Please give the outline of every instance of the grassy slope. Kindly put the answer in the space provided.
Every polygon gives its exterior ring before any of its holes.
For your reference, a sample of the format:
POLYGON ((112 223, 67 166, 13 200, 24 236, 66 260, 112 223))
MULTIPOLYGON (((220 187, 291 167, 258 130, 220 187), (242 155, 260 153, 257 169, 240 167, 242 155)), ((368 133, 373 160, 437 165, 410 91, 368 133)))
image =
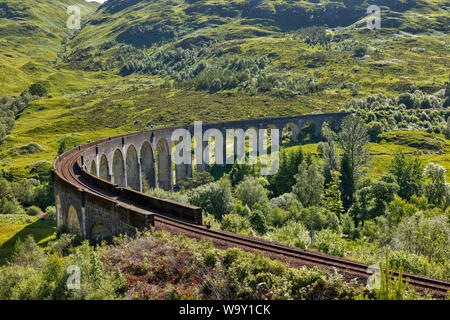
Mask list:
POLYGON ((86 17, 96 9, 99 4, 82 0, 41 0, 36 5, 27 1, 8 0, 5 4, 9 8, 0 14, 0 96, 18 94, 27 89, 30 84, 41 81, 47 84, 51 93, 58 93, 65 89, 69 91, 74 89, 79 90, 80 73, 68 70, 60 70, 56 64, 58 60, 58 56, 64 49, 63 42, 73 36, 73 32, 67 28, 66 21, 69 16, 66 12, 68 6, 77 4, 81 9, 81 18, 86 17))
MULTIPOLYGON (((441 165, 445 167, 447 171, 447 180, 450 180, 450 141, 446 139, 443 135, 431 134, 425 132, 409 131, 392 131, 384 134, 384 136, 392 138, 376 143, 370 143, 370 148, 371 160, 369 166, 369 173, 371 178, 375 179, 387 172, 390 162, 393 158, 395 152, 399 151, 410 154, 421 159, 424 163, 433 162, 441 165), (432 151, 420 146, 420 144, 430 144, 440 142, 442 149, 441 151, 432 151)), ((304 152, 308 152, 317 154, 317 144, 307 144, 302 147, 304 152)), ((292 148, 299 148, 299 146, 289 147, 292 148)))
POLYGON ((46 246, 47 242, 55 237, 55 226, 54 222, 42 220, 36 217, 32 217, 25 215, 0 215, 0 266, 5 263, 10 256, 14 249, 15 244, 18 239, 24 240, 28 235, 32 235, 37 243, 42 246, 46 246))
MULTIPOLYGON (((161 46, 168 48, 175 46, 189 39, 195 43, 199 41, 201 36, 207 39, 217 39, 223 49, 231 48, 240 49, 241 53, 227 53, 222 57, 265 55, 272 56, 272 64, 268 69, 273 72, 289 72, 292 76, 308 74, 313 74, 316 79, 335 86, 345 81, 358 82, 361 88, 360 94, 369 94, 383 91, 392 95, 405 90, 405 86, 414 84, 431 91, 437 91, 448 78, 450 60, 449 49, 450 35, 443 32, 431 32, 430 25, 442 30, 448 17, 445 1, 419 1, 417 6, 404 12, 393 13, 388 7, 395 7, 396 1, 383 1, 388 6, 382 6, 384 23, 382 30, 372 31, 365 28, 365 16, 361 13, 367 3, 347 5, 359 13, 361 20, 350 26, 352 17, 341 25, 347 27, 328 30, 335 38, 350 39, 372 50, 365 59, 354 59, 352 50, 343 50, 333 45, 329 51, 320 46, 312 47, 283 30, 283 22, 274 14, 267 13, 268 21, 254 20, 242 5, 245 1, 233 1, 230 5, 236 13, 222 13, 223 1, 203 1, 192 4, 182 1, 162 1, 141 2, 117 12, 113 8, 114 0, 102 6, 92 18, 96 23, 91 23, 76 36, 70 44, 68 55, 85 50, 86 57, 85 61, 71 61, 88 69, 93 65, 110 65, 112 71, 117 71, 119 65, 108 63, 112 58, 121 57, 127 59, 127 55, 122 52, 118 54, 117 48, 126 43, 119 36, 133 28, 139 29, 141 37, 151 43, 159 36, 158 32, 149 33, 146 29, 160 26, 178 31, 178 37, 161 46), (392 26, 390 20, 400 16, 402 24, 392 26), (424 48, 426 53, 411 51, 415 48, 424 48), (108 44, 109 49, 105 50, 102 44, 108 44), (319 61, 315 60, 320 53, 319 61), (424 53, 428 58, 423 59, 424 53)), ((321 17, 321 7, 305 1, 294 3, 282 1, 267 1, 280 12, 290 7, 309 8, 316 11, 318 22, 321 17)), ((329 104, 339 103, 350 96, 350 91, 332 87, 326 94, 329 104)), ((302 22, 297 22, 295 16, 284 19, 297 27, 302 26, 302 22)), ((143 51, 152 52, 158 45, 143 51)), ((207 62, 212 62, 216 56, 211 56, 207 62)), ((320 1, 325 4, 331 1, 320 1)))

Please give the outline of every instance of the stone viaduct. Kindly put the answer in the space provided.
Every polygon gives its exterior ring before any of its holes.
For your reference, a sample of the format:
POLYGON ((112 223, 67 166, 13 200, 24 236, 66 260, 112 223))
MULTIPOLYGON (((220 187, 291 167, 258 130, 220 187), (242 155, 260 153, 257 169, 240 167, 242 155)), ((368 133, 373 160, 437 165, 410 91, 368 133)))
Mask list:
MULTIPOLYGON (((201 225, 201 209, 148 196, 143 193, 149 189, 157 187, 172 191, 179 181, 192 176, 193 170, 202 171, 209 169, 206 164, 197 164, 194 170, 191 164, 174 165, 172 159, 175 142, 171 141, 172 134, 176 129, 185 128, 194 139, 194 125, 166 128, 135 133, 99 140, 66 152, 54 161, 53 177, 57 212, 57 227, 66 226, 73 231, 77 231, 83 236, 91 239, 106 238, 123 233, 133 233, 137 230, 152 225, 154 213, 165 214, 201 225)), ((280 131, 279 146, 283 143, 283 133, 290 131, 294 140, 307 123, 313 122, 318 133, 325 122, 330 121, 338 124, 348 113, 334 113, 332 114, 318 114, 289 117, 267 118, 206 124, 201 125, 203 133, 210 129, 217 129, 225 138, 227 129, 279 129, 280 131)), ((204 146, 208 145, 208 141, 202 141, 204 146)), ((223 146, 226 153, 227 141, 223 146)), ((261 143, 260 138, 257 143, 261 143)))

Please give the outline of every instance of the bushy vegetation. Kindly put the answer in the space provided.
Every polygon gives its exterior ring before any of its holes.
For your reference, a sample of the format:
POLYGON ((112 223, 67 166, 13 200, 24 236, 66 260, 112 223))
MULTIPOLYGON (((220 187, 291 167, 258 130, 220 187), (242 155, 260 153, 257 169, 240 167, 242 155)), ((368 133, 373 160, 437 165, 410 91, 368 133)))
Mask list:
POLYGON ((29 102, 33 100, 32 94, 24 93, 20 96, 16 97, 3 97, 0 101, 0 145, 5 138, 11 131, 14 128, 16 115, 25 109, 29 102))
POLYGON ((353 99, 345 104, 344 109, 349 112, 353 112, 364 119, 368 126, 368 130, 371 141, 378 142, 383 138, 381 133, 394 130, 412 130, 425 131, 438 134, 446 132, 447 122, 450 112, 444 108, 448 98, 444 90, 440 90, 434 94, 427 94, 417 89, 411 92, 406 92, 399 95, 396 99, 390 98, 384 94, 380 94, 361 99, 353 99))
POLYGON ((24 212, 24 208, 28 208, 27 211, 30 215, 34 215, 38 213, 38 209, 44 211, 46 208, 54 203, 53 186, 50 177, 49 167, 42 169, 38 164, 31 171, 34 177, 16 182, 7 181, 7 175, 4 177, 0 175, 0 214, 21 214, 24 212))
POLYGON ((126 284, 119 272, 106 272, 105 268, 101 262, 100 254, 86 242, 72 251, 71 255, 65 256, 55 251, 45 255, 34 241, 31 236, 22 241, 17 241, 15 251, 9 264, 0 270, 0 298, 4 300, 12 299, 27 300, 70 299, 114 299, 120 297, 126 286, 126 284), (80 289, 70 289, 67 284, 72 283, 69 278, 71 274, 69 266, 76 266, 80 272, 80 289))
POLYGON ((0 270, 0 299, 6 299, 250 299, 352 299, 357 292, 356 287, 345 282, 339 275, 327 273, 317 268, 304 268, 295 269, 257 254, 248 253, 238 249, 218 250, 213 248, 210 242, 203 241, 199 242, 182 236, 170 236, 166 233, 145 233, 134 239, 124 237, 117 239, 114 245, 105 245, 95 248, 86 242, 74 247, 73 236, 64 235, 49 244, 49 252, 44 254, 30 237, 16 244, 16 248, 12 258, 8 265, 0 270), (77 266, 80 271, 80 288, 68 289, 67 285, 71 272, 68 266, 77 266))

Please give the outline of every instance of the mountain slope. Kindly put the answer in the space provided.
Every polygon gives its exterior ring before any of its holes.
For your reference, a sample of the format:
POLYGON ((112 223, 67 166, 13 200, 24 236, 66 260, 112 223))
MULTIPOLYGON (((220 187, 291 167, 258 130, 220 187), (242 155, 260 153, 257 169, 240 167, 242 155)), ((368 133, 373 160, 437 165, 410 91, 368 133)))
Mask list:
POLYGON ((64 61, 72 67, 92 71, 106 70, 125 76, 132 74, 154 76, 166 85, 208 91, 239 90, 253 94, 279 88, 283 97, 301 95, 327 90, 348 94, 352 91, 398 93, 418 85, 421 89, 431 92, 439 90, 448 78, 450 58, 449 2, 441 0, 415 0, 411 1, 385 0, 377 2, 381 8, 381 30, 368 30, 367 25, 367 9, 371 2, 351 0, 340 1, 236 0, 185 0, 109 0, 99 7, 86 26, 71 42, 64 61), (429 59, 421 59, 425 52, 429 59))
POLYGON ((64 50, 64 44, 68 38, 72 37, 74 32, 66 27, 66 22, 68 18, 67 7, 71 5, 78 5, 81 10, 81 18, 86 17, 98 7, 98 3, 88 2, 81 0, 44 0, 30 1, 8 0, 0 3, 0 96, 12 93, 19 94, 34 82, 47 80, 49 85, 53 82, 51 78, 58 72, 55 68, 59 53, 64 50))

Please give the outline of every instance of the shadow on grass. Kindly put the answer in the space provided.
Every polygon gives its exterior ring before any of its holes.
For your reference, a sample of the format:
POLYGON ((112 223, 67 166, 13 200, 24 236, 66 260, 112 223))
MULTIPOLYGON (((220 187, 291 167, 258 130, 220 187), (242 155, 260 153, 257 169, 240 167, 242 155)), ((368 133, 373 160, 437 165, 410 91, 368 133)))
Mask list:
MULTIPOLYGON (((28 235, 32 235, 36 243, 53 235, 56 231, 56 226, 54 221, 44 220, 40 219, 33 223, 27 225, 8 240, 0 246, 0 266, 5 264, 10 257, 14 250, 15 244, 19 238, 22 242, 28 235)), ((43 247, 47 247, 47 240, 39 246, 43 247)))

